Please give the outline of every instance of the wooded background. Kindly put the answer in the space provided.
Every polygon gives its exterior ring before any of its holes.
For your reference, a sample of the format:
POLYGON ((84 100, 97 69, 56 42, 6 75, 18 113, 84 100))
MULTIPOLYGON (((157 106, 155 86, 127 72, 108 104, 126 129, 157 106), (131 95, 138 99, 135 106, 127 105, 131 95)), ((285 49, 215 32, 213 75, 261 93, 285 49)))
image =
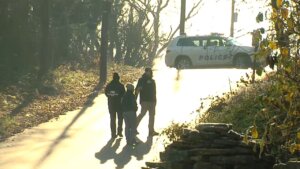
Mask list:
MULTIPOLYGON (((18 72, 38 71, 41 76, 50 69, 62 64, 71 63, 76 66, 87 67, 99 64, 100 52, 101 27, 102 13, 105 9, 103 1, 99 0, 24 0, 20 1, 16 0, 0 0, 0 71, 5 73, 6 79, 13 76, 18 72)), ((150 65, 155 57, 161 55, 168 42, 175 34, 180 27, 170 28, 170 33, 160 33, 160 14, 168 5, 171 0, 156 0, 154 4, 151 0, 114 0, 111 5, 111 12, 109 19, 108 52, 108 61, 113 62, 122 63, 133 66, 150 65)), ((187 15, 187 20, 195 12, 201 1, 199 1, 187 15)))

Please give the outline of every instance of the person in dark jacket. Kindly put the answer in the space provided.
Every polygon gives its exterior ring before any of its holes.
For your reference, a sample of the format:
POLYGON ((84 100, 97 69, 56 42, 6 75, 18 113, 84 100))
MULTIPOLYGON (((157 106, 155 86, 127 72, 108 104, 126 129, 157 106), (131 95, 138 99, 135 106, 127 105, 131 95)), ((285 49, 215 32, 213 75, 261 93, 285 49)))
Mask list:
POLYGON ((118 123, 117 134, 121 137, 123 137, 122 133, 123 117, 122 109, 121 104, 121 100, 125 92, 125 90, 124 86, 120 81, 120 75, 119 77, 118 73, 114 73, 113 76, 113 80, 106 86, 105 91, 105 95, 107 96, 108 100, 108 107, 110 115, 110 119, 111 135, 112 138, 116 138, 117 137, 116 132, 116 115, 118 118, 118 123))
POLYGON ((140 99, 141 108, 141 112, 137 117, 137 126, 138 126, 140 122, 147 112, 148 110, 149 114, 149 122, 148 126, 149 132, 149 136, 157 135, 158 134, 154 129, 155 112, 156 102, 156 85, 155 80, 151 77, 153 77, 153 73, 151 68, 147 68, 146 67, 145 72, 141 78, 139 79, 135 90, 135 93, 136 97, 139 93, 140 99))
POLYGON ((133 92, 134 92, 134 86, 131 84, 127 84, 126 87, 127 90, 125 94, 122 99, 122 105, 123 115, 125 123, 125 133, 127 144, 131 146, 136 144, 138 143, 136 140, 136 112, 138 108, 135 96, 133 92))

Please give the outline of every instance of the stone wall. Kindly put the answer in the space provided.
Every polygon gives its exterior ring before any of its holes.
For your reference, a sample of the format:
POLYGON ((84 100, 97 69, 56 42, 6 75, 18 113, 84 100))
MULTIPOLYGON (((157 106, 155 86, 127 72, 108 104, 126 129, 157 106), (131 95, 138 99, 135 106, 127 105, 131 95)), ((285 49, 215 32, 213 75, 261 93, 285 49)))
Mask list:
POLYGON ((145 162, 149 169, 272 169, 274 162, 273 158, 264 157, 258 159, 258 155, 254 152, 252 147, 242 142, 243 137, 238 133, 232 130, 232 124, 214 123, 204 123, 199 125, 193 130, 184 130, 182 137, 180 140, 174 142, 166 147, 165 151, 160 153, 160 162, 145 162))
POLYGON ((273 169, 300 169, 300 161, 289 161, 289 162, 285 164, 283 163, 274 165, 273 169))

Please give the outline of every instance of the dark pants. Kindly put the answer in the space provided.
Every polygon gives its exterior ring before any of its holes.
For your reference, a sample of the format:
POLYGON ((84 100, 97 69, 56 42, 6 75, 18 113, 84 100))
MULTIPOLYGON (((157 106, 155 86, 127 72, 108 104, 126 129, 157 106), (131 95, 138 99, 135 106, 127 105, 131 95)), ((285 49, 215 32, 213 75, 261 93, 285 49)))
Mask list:
POLYGON ((136 132, 136 112, 134 111, 126 111, 128 112, 124 112, 125 129, 125 134, 127 143, 130 144, 131 144, 135 142, 136 132))
POLYGON ((123 114, 121 110, 119 109, 117 109, 111 106, 109 106, 110 120, 111 134, 112 136, 116 136, 116 115, 118 118, 118 126, 117 130, 118 134, 122 134, 123 118, 123 114))
POLYGON ((155 112, 155 110, 156 102, 149 102, 143 101, 145 102, 141 102, 141 112, 137 117, 137 126, 138 126, 142 119, 145 115, 147 112, 148 110, 149 114, 149 121, 148 125, 149 133, 151 133, 155 131, 154 128, 155 112))

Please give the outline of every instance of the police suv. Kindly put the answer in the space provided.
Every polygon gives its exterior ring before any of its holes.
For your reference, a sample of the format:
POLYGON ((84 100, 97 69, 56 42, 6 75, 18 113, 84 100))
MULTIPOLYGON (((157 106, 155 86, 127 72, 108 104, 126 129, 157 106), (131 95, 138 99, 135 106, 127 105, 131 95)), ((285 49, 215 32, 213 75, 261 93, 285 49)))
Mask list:
POLYGON ((217 34, 211 34, 213 35, 195 36, 190 36, 182 35, 177 37, 172 40, 167 48, 167 52, 165 58, 165 62, 168 67, 174 67, 178 69, 183 69, 198 66, 198 67, 209 66, 234 66, 238 68, 247 68, 252 66, 254 60, 254 56, 255 48, 251 46, 243 46, 238 44, 234 39, 217 34))

